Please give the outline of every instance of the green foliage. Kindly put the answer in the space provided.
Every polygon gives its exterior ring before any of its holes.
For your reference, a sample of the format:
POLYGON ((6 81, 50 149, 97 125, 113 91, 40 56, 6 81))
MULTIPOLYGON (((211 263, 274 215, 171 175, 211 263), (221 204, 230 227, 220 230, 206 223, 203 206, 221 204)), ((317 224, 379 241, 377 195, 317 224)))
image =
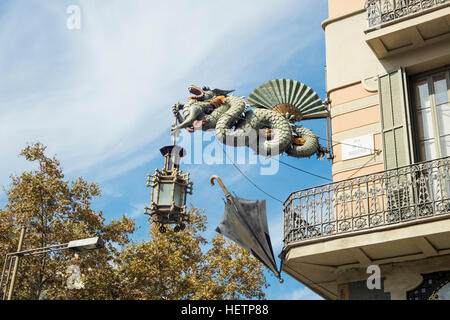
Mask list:
POLYGON ((38 164, 38 169, 24 172, 19 176, 11 176, 11 183, 7 191, 8 201, 4 208, 0 210, 0 268, 4 264, 5 253, 16 251, 20 227, 27 227, 23 249, 39 248, 83 238, 99 236, 108 244, 102 249, 81 253, 75 257, 72 252, 64 251, 30 257, 24 257, 20 266, 14 294, 14 299, 38 299, 43 296, 48 299, 211 299, 266 298, 263 289, 267 287, 262 264, 242 249, 218 235, 210 243, 200 234, 206 230, 206 216, 194 207, 190 211, 191 222, 184 231, 176 233, 170 230, 164 234, 159 233, 155 224, 150 227, 150 240, 137 243, 131 241, 130 237, 135 230, 135 221, 124 216, 106 223, 103 213, 91 209, 92 202, 102 194, 98 183, 89 183, 82 178, 66 181, 58 159, 45 156, 45 146, 39 142, 25 147, 20 154, 27 160, 38 164), (72 264, 80 267, 84 287, 79 289, 68 289, 68 268, 72 264))
POLYGON ((27 262, 22 263, 16 284, 15 299, 38 299, 45 290, 46 297, 60 299, 78 299, 95 297, 101 299, 115 298, 116 293, 109 286, 110 279, 114 279, 113 257, 118 253, 116 247, 129 243, 129 236, 134 230, 134 221, 125 217, 106 224, 103 213, 94 211, 91 207, 91 202, 102 194, 97 183, 87 183, 82 177, 70 182, 65 180, 59 161, 55 158, 50 158, 45 155, 45 147, 39 142, 24 148, 20 154, 28 160, 39 164, 38 169, 24 172, 19 176, 11 176, 11 185, 7 192, 8 202, 0 214, 1 225, 0 230, 0 252, 2 261, 7 252, 13 252, 17 246, 17 236, 21 227, 26 227, 26 234, 24 242, 24 249, 39 248, 83 238, 99 236, 109 243, 106 248, 81 254, 77 263, 84 272, 86 286, 85 290, 69 290, 66 285, 66 271, 69 265, 74 263, 73 253, 62 251, 56 253, 24 258, 27 262))
POLYGON ((150 299, 261 299, 266 298, 263 289, 268 287, 265 281, 263 265, 257 260, 249 255, 247 251, 226 240, 220 235, 215 236, 210 244, 200 235, 199 231, 205 231, 206 216, 197 209, 193 208, 189 211, 190 222, 184 231, 176 233, 170 230, 163 234, 159 233, 157 226, 152 224, 150 234, 152 239, 139 244, 131 244, 122 251, 119 258, 120 274, 127 290, 125 298, 150 299), (211 248, 205 252, 201 248, 208 244, 211 248))

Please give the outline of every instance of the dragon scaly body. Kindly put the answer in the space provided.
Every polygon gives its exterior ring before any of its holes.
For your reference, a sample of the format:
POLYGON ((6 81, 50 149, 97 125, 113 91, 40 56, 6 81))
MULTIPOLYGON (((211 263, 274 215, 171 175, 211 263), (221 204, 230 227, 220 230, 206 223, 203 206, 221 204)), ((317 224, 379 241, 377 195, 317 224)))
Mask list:
POLYGON ((258 154, 269 156, 286 153, 290 156, 299 158, 304 157, 309 157, 317 153, 319 157, 323 156, 324 149, 320 145, 317 136, 310 130, 301 126, 296 126, 291 123, 292 117, 288 114, 283 114, 273 110, 261 108, 252 108, 244 98, 235 96, 227 96, 233 91, 228 91, 216 89, 212 90, 206 87, 200 88, 192 85, 188 92, 194 94, 182 108, 183 118, 177 110, 173 110, 181 123, 172 130, 178 130, 184 128, 190 131, 197 130, 215 130, 217 139, 226 145, 237 146, 248 146, 258 154))

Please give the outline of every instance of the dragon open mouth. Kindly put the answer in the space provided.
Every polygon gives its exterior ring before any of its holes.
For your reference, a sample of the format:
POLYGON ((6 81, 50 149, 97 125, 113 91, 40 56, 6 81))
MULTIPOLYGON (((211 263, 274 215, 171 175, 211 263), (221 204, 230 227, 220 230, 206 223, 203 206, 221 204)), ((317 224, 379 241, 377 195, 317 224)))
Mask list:
POLYGON ((201 99, 204 95, 204 94, 203 90, 196 86, 193 85, 188 88, 189 93, 190 93, 194 96, 190 96, 189 98, 194 99, 201 99))

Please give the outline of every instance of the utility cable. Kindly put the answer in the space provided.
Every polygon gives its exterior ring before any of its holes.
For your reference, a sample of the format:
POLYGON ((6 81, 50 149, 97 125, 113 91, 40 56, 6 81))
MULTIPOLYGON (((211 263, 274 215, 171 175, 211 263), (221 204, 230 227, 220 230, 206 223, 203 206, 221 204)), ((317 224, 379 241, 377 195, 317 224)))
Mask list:
MULTIPOLYGON (((333 180, 329 178, 322 176, 297 167, 275 158, 270 158, 277 161, 280 163, 298 171, 328 181, 333 182, 333 180)), ((372 151, 377 155, 382 151, 380 150, 366 147, 337 141, 332 142, 337 142, 331 146, 333 147, 339 144, 351 146, 357 148, 364 149, 372 151)), ((226 157, 230 160, 237 170, 239 170, 243 176, 247 178, 253 185, 261 191, 269 196, 274 199, 281 202, 280 200, 273 197, 261 189, 250 180, 236 165, 228 156, 225 151, 226 157)), ((367 165, 372 159, 369 159, 369 161, 356 171, 351 177, 367 165)), ((225 112, 217 112, 223 115, 230 117, 234 117, 225 112)), ((245 120, 245 118, 241 116, 238 116, 234 118, 245 120)), ((325 141, 329 140, 318 136, 317 138, 325 141)), ((257 115, 254 116, 258 117, 257 115)))
MULTIPOLYGON (((346 143, 333 140, 332 141, 337 143, 331 146, 333 147, 339 144, 351 146, 357 148, 359 148, 369 150, 374 152, 377 153, 381 152, 381 150, 372 148, 365 147, 363 146, 346 143)), ((230 117, 234 117, 224 112, 219 112, 216 110, 219 114, 224 115, 230 117)), ((242 120, 246 120, 246 118, 241 116, 235 116, 235 118, 242 120)), ((323 141, 328 141, 328 139, 324 138, 318 136, 318 139, 325 140, 323 141)), ((261 119, 256 115, 255 113, 255 117, 259 119, 261 119)))
POLYGON ((275 160, 282 164, 283 164, 289 167, 299 171, 303 173, 310 174, 308 175, 314 176, 318 178, 320 178, 328 181, 333 182, 333 180, 329 178, 322 176, 316 174, 294 166, 276 158, 271 158, 271 160, 275 160))
POLYGON ((227 158, 239 172, 243 177, 247 179, 254 187, 266 195, 282 204, 284 204, 284 202, 268 193, 261 188, 248 177, 234 162, 228 155, 226 152, 225 147, 225 145, 223 145, 223 151, 225 155, 227 158))
MULTIPOLYGON (((345 145, 351 146, 357 148, 369 150, 374 152, 378 154, 382 151, 381 150, 372 148, 364 147, 365 146, 355 145, 351 144, 337 141, 333 140, 331 141, 333 142, 337 142, 331 146, 333 147, 340 144, 345 145)), ((317 137, 322 140, 328 141, 328 139, 320 137, 317 137)))
MULTIPOLYGON (((364 147, 359 145, 355 145, 347 143, 336 141, 332 139, 333 142, 337 142, 331 146, 333 147, 339 144, 351 146, 357 148, 359 148, 369 150, 374 152, 378 154, 382 151, 381 150, 372 148, 364 147)), ((219 114, 227 116, 231 118, 234 118, 242 120, 246 120, 246 118, 241 116, 234 116, 230 115, 225 112, 222 112, 215 110, 219 114)), ((318 139, 325 140, 323 141, 328 141, 328 139, 318 136, 318 139)), ((256 116, 259 120, 260 118, 256 115, 255 113, 255 118, 256 116)))
MULTIPOLYGON (((300 172, 308 174, 312 176, 332 182, 333 180, 329 178, 321 176, 303 169, 301 169, 285 162, 281 160, 274 158, 270 158, 277 161, 279 161, 278 162, 296 170, 300 172)), ((224 112, 217 112, 220 113, 222 115, 229 116, 227 117, 232 117, 232 116, 224 112)), ((246 118, 237 116, 236 118, 246 120, 244 119, 246 118)), ((239 168, 233 163, 233 164, 239 171, 239 168)), ((228 156, 225 151, 225 154, 228 158, 228 156)), ((258 117, 257 115, 254 116, 258 117)))
POLYGON ((359 168, 351 175, 346 179, 349 179, 351 178, 362 169, 366 167, 372 160, 374 160, 377 155, 377 154, 374 155, 373 156, 369 158, 370 159, 359 168))

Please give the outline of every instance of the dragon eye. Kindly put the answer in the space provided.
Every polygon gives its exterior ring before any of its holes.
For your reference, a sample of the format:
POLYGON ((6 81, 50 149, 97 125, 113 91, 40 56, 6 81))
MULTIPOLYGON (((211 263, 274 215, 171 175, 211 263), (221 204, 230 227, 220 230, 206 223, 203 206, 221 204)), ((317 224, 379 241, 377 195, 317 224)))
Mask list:
POLYGON ((204 86, 203 85, 202 90, 206 91, 209 90, 209 87, 204 86))

